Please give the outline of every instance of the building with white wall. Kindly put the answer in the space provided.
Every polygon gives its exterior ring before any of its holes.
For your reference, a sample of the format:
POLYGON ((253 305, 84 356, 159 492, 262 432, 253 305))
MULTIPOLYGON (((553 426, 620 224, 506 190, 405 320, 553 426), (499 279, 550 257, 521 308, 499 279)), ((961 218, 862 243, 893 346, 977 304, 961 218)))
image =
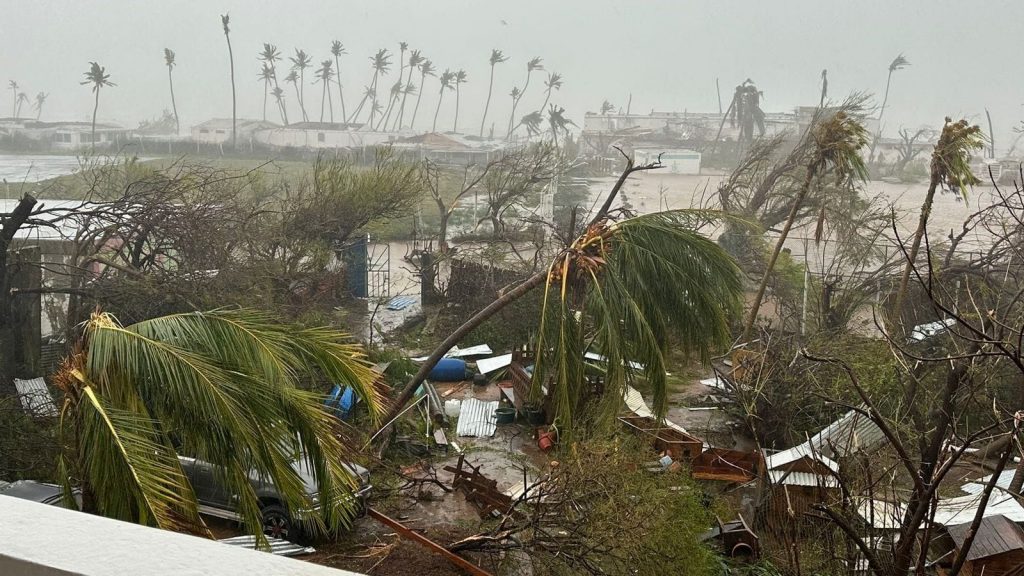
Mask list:
POLYGON ((403 134, 392 132, 379 132, 362 130, 360 125, 352 125, 340 123, 318 122, 301 122, 288 125, 259 129, 254 136, 256 141, 273 147, 282 148, 290 147, 297 148, 317 149, 321 148, 330 149, 357 148, 387 144, 400 139, 403 134))

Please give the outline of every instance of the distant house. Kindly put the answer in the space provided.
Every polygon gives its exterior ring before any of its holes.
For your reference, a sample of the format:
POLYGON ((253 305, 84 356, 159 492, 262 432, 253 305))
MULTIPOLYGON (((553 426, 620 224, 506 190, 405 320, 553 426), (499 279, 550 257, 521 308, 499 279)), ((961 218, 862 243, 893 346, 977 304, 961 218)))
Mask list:
MULTIPOLYGON (((191 127, 191 136, 193 141, 203 144, 221 144, 232 141, 232 118, 215 118, 191 127)), ((257 131, 268 129, 279 128, 277 124, 268 121, 245 119, 236 119, 237 141, 248 141, 253 138, 257 131)))
POLYGON ((396 142, 394 147, 399 150, 414 152, 420 157, 440 162, 463 164, 474 162, 486 162, 505 148, 505 142, 490 140, 482 140, 453 133, 443 133, 431 132, 401 139, 396 142))
MULTIPOLYGON (((58 150, 77 150, 93 147, 93 128, 91 122, 80 121, 46 122, 23 119, 16 120, 8 118, 0 121, 0 130, 12 137, 20 137, 37 142, 47 147, 58 150)), ((132 136, 132 131, 116 124, 108 123, 97 123, 95 127, 96 148, 116 148, 129 141, 132 136)))
POLYGON ((675 174, 699 175, 701 167, 701 154, 693 150, 683 149, 671 149, 643 148, 634 150, 634 157, 637 163, 646 163, 660 160, 665 169, 660 171, 675 174))
POLYGON ((261 128, 255 135, 255 140, 273 147, 282 148, 288 147, 314 149, 325 148, 334 149, 357 148, 382 145, 398 140, 400 134, 359 130, 362 125, 354 124, 319 122, 300 122, 282 126, 274 126, 270 128, 261 128))

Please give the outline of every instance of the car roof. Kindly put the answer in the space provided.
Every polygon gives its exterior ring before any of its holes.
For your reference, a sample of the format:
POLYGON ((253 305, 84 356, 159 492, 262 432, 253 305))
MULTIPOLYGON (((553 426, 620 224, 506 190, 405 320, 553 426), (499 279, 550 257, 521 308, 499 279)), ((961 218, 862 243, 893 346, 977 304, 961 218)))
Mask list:
POLYGON ((51 503, 62 496, 62 489, 58 485, 28 480, 22 480, 11 483, 0 491, 0 495, 9 496, 42 503, 51 503))

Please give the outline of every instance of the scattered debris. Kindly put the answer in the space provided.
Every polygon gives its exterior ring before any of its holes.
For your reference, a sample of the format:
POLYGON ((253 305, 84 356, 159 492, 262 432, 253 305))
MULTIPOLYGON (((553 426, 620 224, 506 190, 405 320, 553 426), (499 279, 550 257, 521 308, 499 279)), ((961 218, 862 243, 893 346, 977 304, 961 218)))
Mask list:
POLYGON ((419 299, 415 296, 409 295, 399 295, 391 299, 386 306, 387 310, 394 311, 400 311, 416 303, 419 299))
MULTIPOLYGON (((979 493, 965 496, 939 499, 935 507, 933 524, 948 526, 971 522, 980 506, 983 494, 979 493)), ((859 515, 874 529, 898 530, 902 524, 906 505, 900 502, 894 502, 865 498, 858 507, 859 515)), ((1024 522, 1024 508, 1008 493, 994 488, 983 514, 985 518, 1002 515, 1014 522, 1024 522)))
MULTIPOLYGON (((313 548, 300 545, 283 539, 267 536, 266 539, 270 550, 265 550, 274 555, 289 557, 312 554, 317 551, 313 548)), ((257 543, 255 535, 244 535, 217 540, 221 543, 246 549, 257 550, 257 543)))
POLYGON ((731 558, 739 558, 747 560, 756 560, 760 553, 759 538, 749 526, 742 515, 737 515, 737 519, 724 523, 716 516, 716 526, 699 537, 705 542, 714 540, 719 545, 721 553, 731 558))
POLYGON ((908 339, 912 342, 921 342, 932 337, 943 333, 956 324, 956 320, 952 317, 947 319, 919 325, 914 327, 908 339))
POLYGON ((496 481, 489 478, 480 472, 480 467, 472 465, 465 461, 465 455, 460 455, 456 466, 446 466, 444 470, 453 473, 455 477, 452 483, 453 488, 463 493, 468 501, 476 507, 482 518, 486 518, 493 515, 501 515, 507 513, 511 508, 513 500, 510 496, 498 490, 496 481))
POLYGON ((509 366, 512 361, 512 353, 502 355, 488 358, 484 358, 476 361, 478 371, 482 374, 487 374, 509 366))
POLYGON ((693 460, 691 466, 693 478, 700 480, 712 480, 743 483, 753 480, 759 476, 764 467, 764 459, 760 452, 755 451, 749 452, 709 447, 693 460))
POLYGON ((492 576, 489 572, 456 554, 419 533, 407 527, 398 521, 387 516, 372 508, 368 508, 367 513, 372 518, 393 529, 402 537, 413 541, 423 546, 433 552, 443 556, 454 565, 465 570, 473 576, 492 576))

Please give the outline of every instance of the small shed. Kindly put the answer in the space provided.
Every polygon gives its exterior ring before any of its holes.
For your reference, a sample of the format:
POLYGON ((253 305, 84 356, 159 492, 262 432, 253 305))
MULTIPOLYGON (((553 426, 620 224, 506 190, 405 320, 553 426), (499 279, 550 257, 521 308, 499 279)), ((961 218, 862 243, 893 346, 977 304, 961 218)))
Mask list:
POLYGON ((715 542, 721 553, 725 556, 731 558, 750 560, 756 560, 760 553, 759 538, 749 526, 742 515, 738 515, 736 520, 724 522, 716 516, 716 525, 710 530, 700 536, 701 542, 715 542))
MULTIPOLYGON (((983 518, 973 542, 967 553, 967 557, 960 574, 964 576, 1005 576, 1021 574, 1021 567, 1024 567, 1024 530, 1005 516, 1000 515, 983 518)), ((954 544, 954 553, 948 554, 948 565, 952 564, 955 554, 960 552, 970 529, 971 522, 947 527, 947 531, 954 544)))

